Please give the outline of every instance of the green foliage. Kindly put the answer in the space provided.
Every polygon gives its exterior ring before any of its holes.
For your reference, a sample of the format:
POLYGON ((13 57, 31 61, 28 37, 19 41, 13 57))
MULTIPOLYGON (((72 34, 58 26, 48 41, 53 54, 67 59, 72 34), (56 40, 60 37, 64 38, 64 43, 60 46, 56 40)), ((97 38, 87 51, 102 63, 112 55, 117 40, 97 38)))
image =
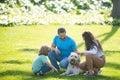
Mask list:
POLYGON ((5 3, 5 0, 0 0, 0 3, 5 3))
POLYGON ((43 4, 48 0, 29 0, 35 5, 39 5, 43 4))
POLYGON ((109 14, 111 13, 105 14, 103 13, 106 12, 110 12, 111 4, 110 0, 5 0, 4 4, 0 4, 0 25, 6 26, 21 25, 25 25, 48 24, 92 24, 90 23, 99 24, 104 24, 108 23, 110 24, 113 22, 109 21, 109 14), (82 17, 83 15, 84 17, 84 18, 82 17), (56 18, 57 16, 58 18, 58 19, 56 18))
POLYGON ((113 19, 112 25, 113 24, 115 26, 120 26, 120 19, 113 19))
POLYGON ((110 2, 104 2, 103 1, 102 6, 107 6, 105 7, 111 8, 111 6, 112 6, 110 2))

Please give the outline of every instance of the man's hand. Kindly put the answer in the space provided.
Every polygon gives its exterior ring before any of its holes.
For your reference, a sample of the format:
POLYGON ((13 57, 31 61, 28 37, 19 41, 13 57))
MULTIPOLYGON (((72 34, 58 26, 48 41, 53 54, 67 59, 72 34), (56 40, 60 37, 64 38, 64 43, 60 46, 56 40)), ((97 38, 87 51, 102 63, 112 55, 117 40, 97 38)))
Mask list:
POLYGON ((55 44, 52 44, 51 48, 54 52, 55 51, 56 54, 60 54, 60 53, 59 49, 57 49, 55 44))
POLYGON ((55 52, 56 54, 60 54, 59 48, 58 50, 56 47, 55 52))

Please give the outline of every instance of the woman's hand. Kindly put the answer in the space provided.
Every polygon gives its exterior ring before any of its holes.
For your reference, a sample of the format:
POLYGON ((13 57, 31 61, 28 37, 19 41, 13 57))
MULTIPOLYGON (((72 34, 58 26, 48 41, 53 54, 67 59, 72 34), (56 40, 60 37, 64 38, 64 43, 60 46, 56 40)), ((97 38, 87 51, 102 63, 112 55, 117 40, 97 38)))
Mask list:
POLYGON ((84 56, 83 55, 82 51, 81 53, 79 53, 80 56, 84 56))

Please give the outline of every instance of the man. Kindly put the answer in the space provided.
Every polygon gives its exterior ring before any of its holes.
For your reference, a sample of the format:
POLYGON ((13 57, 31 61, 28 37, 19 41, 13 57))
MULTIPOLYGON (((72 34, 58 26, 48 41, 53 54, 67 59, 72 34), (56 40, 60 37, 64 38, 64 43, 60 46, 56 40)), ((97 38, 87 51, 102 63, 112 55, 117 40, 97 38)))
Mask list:
POLYGON ((73 52, 78 53, 76 44, 74 40, 68 36, 67 37, 65 28, 61 27, 59 28, 58 29, 58 35, 55 36, 53 40, 52 46, 51 47, 52 51, 50 52, 48 56, 53 66, 57 69, 58 69, 58 72, 60 70, 59 66, 58 67, 57 61, 61 63, 59 64, 62 68, 67 68, 68 64, 68 57, 72 51, 73 52))

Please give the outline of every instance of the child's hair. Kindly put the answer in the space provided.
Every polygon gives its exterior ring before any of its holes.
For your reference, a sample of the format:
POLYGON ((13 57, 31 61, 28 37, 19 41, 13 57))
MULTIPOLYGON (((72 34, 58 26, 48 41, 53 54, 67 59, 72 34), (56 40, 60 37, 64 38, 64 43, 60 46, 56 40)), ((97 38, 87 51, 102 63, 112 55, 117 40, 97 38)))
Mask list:
POLYGON ((37 55, 46 55, 46 57, 51 50, 51 48, 45 45, 41 46, 41 47, 39 51, 39 54, 37 55))

